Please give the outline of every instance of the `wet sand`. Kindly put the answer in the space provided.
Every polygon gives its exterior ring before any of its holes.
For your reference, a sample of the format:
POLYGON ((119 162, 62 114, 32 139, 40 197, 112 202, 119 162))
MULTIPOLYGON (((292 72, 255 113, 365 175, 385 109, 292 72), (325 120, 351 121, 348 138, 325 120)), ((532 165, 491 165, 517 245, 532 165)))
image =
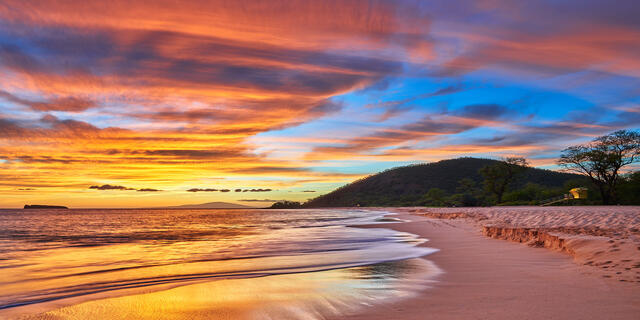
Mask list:
MULTIPOLYGON (((437 279, 432 288, 424 290, 419 296, 394 303, 372 307, 366 312, 339 319, 637 319, 640 314, 640 282, 623 282, 613 278, 605 277, 591 266, 579 265, 568 254, 543 248, 533 248, 521 243, 490 238, 482 235, 479 225, 473 221, 462 219, 436 219, 404 213, 396 217, 412 221, 390 224, 383 227, 419 235, 430 240, 423 245, 441 250, 426 257, 444 271, 437 279)), ((379 224, 365 227, 380 228, 379 224)))

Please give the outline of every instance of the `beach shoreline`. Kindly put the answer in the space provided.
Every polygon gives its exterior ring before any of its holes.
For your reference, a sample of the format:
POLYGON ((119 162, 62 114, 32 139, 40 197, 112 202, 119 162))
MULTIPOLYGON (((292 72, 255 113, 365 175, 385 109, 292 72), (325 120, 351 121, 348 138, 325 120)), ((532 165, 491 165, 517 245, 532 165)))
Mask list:
MULTIPOLYGON (((397 303, 375 306, 362 313, 340 318, 342 319, 515 319, 635 319, 640 312, 640 284, 636 282, 620 281, 603 275, 601 271, 589 265, 578 265, 567 253, 541 248, 533 248, 522 243, 491 238, 482 234, 482 224, 473 219, 428 218, 418 209, 405 208, 393 210, 397 218, 411 221, 381 225, 363 225, 357 227, 368 228, 385 228, 412 233, 430 240, 421 245, 440 249, 426 258, 444 271, 436 280, 433 286, 416 296, 397 303)), ((638 259, 637 254, 629 259, 638 259)), ((633 272, 640 271, 637 267, 633 272)))
MULTIPOLYGON (((325 209, 281 212, 275 211, 247 211, 239 218, 236 212, 171 212, 171 216, 183 221, 180 229, 160 211, 100 213, 92 212, 73 215, 96 226, 111 222, 113 214, 119 214, 123 225, 109 239, 128 239, 123 242, 96 241, 92 230, 75 230, 71 227, 62 229, 49 228, 46 233, 34 233, 44 239, 74 237, 75 242, 50 248, 42 246, 43 241, 15 241, 11 247, 16 251, 15 257, 3 266, 4 278, 0 280, 0 319, 263 319, 298 319, 302 313, 306 318, 324 319, 329 315, 360 311, 381 302, 401 300, 429 285, 429 279, 441 272, 427 260, 419 258, 434 251, 415 246, 423 241, 416 236, 386 229, 374 230, 348 228, 346 224, 373 223, 397 219, 381 219, 388 210, 325 209), (235 218, 234 229, 249 228, 253 233, 237 231, 232 233, 218 225, 235 218), (150 232, 146 225, 165 230, 154 234, 153 241, 148 240, 150 232), (206 229, 189 237, 191 225, 206 229)), ((37 213, 25 217, 19 212, 14 212, 20 230, 29 233, 34 224, 50 220, 49 213, 42 211, 48 219, 35 219, 37 213)), ((102 228, 93 228, 100 237, 102 228)))
MULTIPOLYGON (((594 319, 635 319, 640 312, 640 249, 636 249, 640 207, 576 207, 572 208, 504 207, 485 208, 368 208, 364 211, 376 212, 376 219, 359 220, 365 224, 342 225, 347 227, 369 229, 376 239, 385 237, 420 247, 420 251, 431 253, 418 258, 390 260, 393 267, 370 264, 355 267, 282 274, 239 279, 223 279, 151 287, 138 291, 116 291, 36 304, 0 312, 0 317, 18 317, 26 319, 71 318, 118 318, 181 319, 190 318, 251 319, 275 316, 280 319, 313 318, 322 319, 594 319)), ((359 231, 352 230, 347 233, 351 237, 359 231)), ((362 257, 371 258, 372 251, 362 257)))

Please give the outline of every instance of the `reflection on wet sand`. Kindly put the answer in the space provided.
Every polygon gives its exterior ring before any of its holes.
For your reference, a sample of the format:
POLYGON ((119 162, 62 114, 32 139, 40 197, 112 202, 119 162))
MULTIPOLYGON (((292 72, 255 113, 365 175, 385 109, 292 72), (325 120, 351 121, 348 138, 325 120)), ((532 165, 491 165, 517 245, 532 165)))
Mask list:
POLYGON ((322 319, 328 316, 336 316, 356 312, 361 308, 379 303, 387 303, 409 296, 427 287, 432 278, 440 272, 438 268, 426 259, 410 259, 365 266, 316 272, 280 275, 249 279, 231 279, 199 283, 172 288, 167 290, 89 301, 26 317, 20 319, 322 319))

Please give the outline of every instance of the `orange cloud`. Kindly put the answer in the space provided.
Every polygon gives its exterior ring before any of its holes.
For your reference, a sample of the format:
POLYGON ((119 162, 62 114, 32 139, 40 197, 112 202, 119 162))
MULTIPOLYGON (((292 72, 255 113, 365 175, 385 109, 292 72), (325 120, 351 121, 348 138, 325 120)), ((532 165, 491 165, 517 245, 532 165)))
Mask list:
MULTIPOLYGON (((620 26, 596 25, 589 25, 588 29, 579 28, 566 30, 560 30, 555 34, 532 34, 525 31, 513 30, 506 32, 500 30, 494 33, 502 33, 500 38, 474 33, 452 33, 442 32, 443 35, 462 38, 472 44, 467 51, 451 59, 441 67, 443 75, 449 75, 465 73, 481 68, 501 68, 507 70, 533 73, 554 74, 560 74, 588 70, 604 72, 636 78, 640 78, 640 62, 635 57, 637 51, 640 47, 637 40, 640 36, 640 31, 620 26)), ((493 31, 484 29, 483 31, 490 33, 493 31)))
POLYGON ((417 101, 458 93, 462 87, 451 84, 434 92, 399 98, 383 103, 367 102, 364 110, 383 110, 373 118, 375 128, 365 124, 369 131, 353 138, 332 134, 304 137, 255 137, 262 133, 294 127, 350 108, 348 100, 336 100, 336 96, 381 85, 387 79, 405 75, 420 76, 442 70, 441 74, 454 75, 483 68, 553 72, 557 73, 592 70, 638 78, 638 31, 602 18, 567 17, 573 29, 549 20, 555 32, 538 31, 538 25, 523 24, 523 12, 546 13, 535 4, 497 1, 431 6, 421 1, 353 1, 261 0, 179 2, 168 0, 145 2, 88 0, 80 2, 6 0, 0 3, 0 180, 0 194, 11 195, 16 204, 35 187, 44 194, 72 193, 79 195, 78 204, 98 199, 96 190, 87 190, 87 185, 144 186, 136 192, 118 192, 118 198, 132 194, 157 200, 152 191, 164 190, 165 197, 212 195, 183 192, 194 185, 211 186, 218 190, 246 190, 241 183, 251 178, 267 188, 343 183, 362 175, 308 169, 326 160, 402 161, 428 160, 459 153, 525 153, 542 148, 538 142, 562 135, 587 136, 632 122, 603 123, 569 119, 548 123, 514 123, 514 116, 505 106, 481 102, 455 112, 425 113, 404 125, 386 125, 386 121, 401 116, 417 101), (460 141, 436 148, 445 140, 481 127, 515 133, 460 141), (474 25, 475 17, 489 15, 496 23, 474 25), (595 20, 592 28, 581 28, 589 20, 595 20), (210 180, 223 180, 224 189, 210 180), (287 156, 272 156, 272 149, 287 156))

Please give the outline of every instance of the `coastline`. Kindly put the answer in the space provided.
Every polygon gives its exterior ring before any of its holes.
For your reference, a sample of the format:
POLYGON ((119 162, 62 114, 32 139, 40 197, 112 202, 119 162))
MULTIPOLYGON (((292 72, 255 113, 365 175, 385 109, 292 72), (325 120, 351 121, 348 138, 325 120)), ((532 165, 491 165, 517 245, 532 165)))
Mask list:
POLYGON ((623 282, 604 277, 591 266, 581 266, 573 262, 570 255, 542 248, 532 248, 520 243, 491 238, 483 235, 477 223, 466 219, 445 220, 409 214, 408 210, 398 209, 395 217, 411 221, 381 225, 361 225, 362 228, 386 228, 418 235, 430 240, 422 245, 441 250, 426 257, 444 271, 436 280, 432 287, 425 290, 417 296, 396 303, 373 306, 365 312, 344 317, 339 319, 422 319, 427 318, 444 319, 634 319, 640 312, 640 287, 639 283, 623 282))
POLYGON ((497 208, 377 208, 372 210, 388 215, 364 223, 346 226, 369 229, 377 237, 391 230, 408 234, 402 241, 440 251, 418 258, 396 260, 379 264, 296 273, 266 274, 256 277, 197 281, 164 286, 101 293, 6 310, 0 313, 0 318, 15 316, 22 319, 80 318, 219 319, 245 319, 266 318, 292 319, 303 318, 326 319, 532 319, 634 319, 640 312, 640 250, 635 249, 639 207, 626 211, 619 209, 613 215, 610 208, 577 208, 573 209, 497 208), (617 269, 612 266, 620 264, 619 257, 611 264, 598 265, 583 263, 576 254, 572 236, 589 245, 581 246, 578 253, 585 254, 601 249, 603 243, 611 252, 601 254, 603 259, 626 254, 634 267, 626 274, 606 277, 617 269), (567 230, 578 234, 566 234, 550 240, 551 244, 565 243, 564 247, 545 246, 531 247, 540 238, 530 239, 519 233, 505 233, 505 230, 525 230, 552 237, 558 233, 543 233, 571 223, 575 226, 567 230), (584 228, 598 223, 609 225, 610 229, 597 229, 600 237, 592 236, 593 229, 584 228), (633 274, 634 282, 621 279, 633 274), (623 238, 628 244, 618 245, 623 238), (607 239, 615 239, 616 243, 608 243, 607 239), (590 220, 584 221, 585 211, 590 220), (634 245, 630 253, 628 245, 634 245))
MULTIPOLYGON (((324 319, 328 316, 365 311, 371 306, 382 302, 399 301, 422 290, 439 271, 431 262, 420 257, 431 252, 430 248, 416 248, 415 245, 424 241, 411 234, 404 234, 384 228, 384 224, 377 224, 382 230, 352 229, 343 224, 344 216, 352 217, 349 222, 376 223, 388 210, 373 214, 359 210, 354 214, 332 210, 325 212, 288 212, 287 217, 292 220, 306 218, 315 229, 297 227, 277 228, 232 242, 237 249, 248 243, 266 247, 262 251, 268 253, 269 245, 277 249, 276 254, 252 257, 195 259, 178 263, 164 260, 150 260, 144 255, 165 252, 166 243, 161 247, 139 248, 136 241, 108 245, 53 248, 45 261, 55 261, 53 265, 26 264, 28 256, 21 261, 25 266, 39 265, 33 277, 26 277, 20 266, 6 269, 7 277, 0 283, 6 298, 0 302, 0 319, 114 319, 252 319, 261 318, 284 319, 324 319), (123 258, 139 259, 147 264, 134 263, 117 267, 105 263, 100 257, 116 257, 112 261, 119 262, 123 258), (43 275, 41 270, 46 270, 48 278, 39 282, 43 275), (106 267, 96 265, 101 260, 106 267)), ((196 248, 186 247, 184 254, 216 249, 214 240, 203 245, 195 241, 196 248)), ((270 221, 282 222, 277 214, 263 225, 264 229, 275 224, 270 221)), ((170 239, 171 234, 163 233, 163 239, 170 239)), ((180 241, 180 249, 189 242, 180 241)), ((249 218, 244 224, 255 223, 249 218)), ((394 219, 380 219, 384 221, 399 221, 394 219)))

